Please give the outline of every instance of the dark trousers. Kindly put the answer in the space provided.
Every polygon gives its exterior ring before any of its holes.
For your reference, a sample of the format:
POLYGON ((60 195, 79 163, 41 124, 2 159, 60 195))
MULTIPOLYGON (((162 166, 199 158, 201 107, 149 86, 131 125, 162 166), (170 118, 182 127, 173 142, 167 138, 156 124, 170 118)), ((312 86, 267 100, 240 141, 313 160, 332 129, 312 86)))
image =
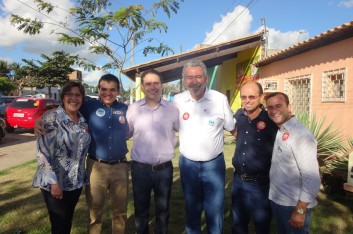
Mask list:
POLYGON ((159 170, 152 170, 146 167, 143 164, 133 161, 131 165, 131 172, 133 192, 135 213, 135 225, 137 234, 149 234, 149 214, 151 194, 153 189, 155 204, 156 223, 154 233, 157 234, 164 234, 168 232, 169 210, 169 203, 173 179, 173 165, 159 170))
POLYGON ((277 233, 282 234, 309 234, 310 230, 311 209, 307 209, 305 214, 304 227, 300 228, 293 228, 288 221, 291 217, 296 207, 294 206, 283 206, 279 205, 272 201, 271 200, 271 205, 276 225, 277 231, 277 233))
POLYGON ((63 191, 63 199, 57 199, 53 197, 49 191, 41 189, 49 214, 51 225, 51 234, 70 234, 71 229, 74 210, 79 198, 83 188, 80 188, 72 191, 63 191))
POLYGON ((270 232, 272 213, 270 200, 268 199, 269 189, 269 180, 259 181, 244 181, 238 176, 234 173, 232 188, 232 214, 233 218, 232 231, 233 234, 245 234, 249 233, 248 228, 249 221, 251 216, 253 217, 254 223, 255 232, 258 234, 269 234, 270 232))

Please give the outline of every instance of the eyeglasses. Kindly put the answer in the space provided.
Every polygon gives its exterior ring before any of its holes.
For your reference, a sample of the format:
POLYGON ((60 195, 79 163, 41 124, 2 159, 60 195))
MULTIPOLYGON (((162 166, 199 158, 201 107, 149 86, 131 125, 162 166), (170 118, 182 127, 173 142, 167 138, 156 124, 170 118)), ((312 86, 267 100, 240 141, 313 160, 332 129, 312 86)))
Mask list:
POLYGON ((250 100, 254 100, 260 96, 248 95, 250 96, 240 96, 241 100, 246 100, 248 98, 250 100))
POLYGON ((83 96, 79 93, 73 93, 69 92, 64 95, 70 97, 75 97, 79 98, 83 96))
POLYGON ((199 79, 201 79, 205 77, 202 75, 197 75, 195 76, 186 76, 185 78, 188 80, 193 80, 194 78, 199 79))

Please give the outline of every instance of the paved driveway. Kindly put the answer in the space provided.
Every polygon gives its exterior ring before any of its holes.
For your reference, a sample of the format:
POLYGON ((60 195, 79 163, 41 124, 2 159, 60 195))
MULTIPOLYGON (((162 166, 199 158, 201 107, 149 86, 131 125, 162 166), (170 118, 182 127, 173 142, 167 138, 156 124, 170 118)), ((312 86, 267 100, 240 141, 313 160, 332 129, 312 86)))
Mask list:
POLYGON ((23 163, 29 161, 36 159, 35 152, 36 145, 35 136, 27 130, 21 129, 16 129, 14 133, 8 133, 0 142, 0 171, 23 163))

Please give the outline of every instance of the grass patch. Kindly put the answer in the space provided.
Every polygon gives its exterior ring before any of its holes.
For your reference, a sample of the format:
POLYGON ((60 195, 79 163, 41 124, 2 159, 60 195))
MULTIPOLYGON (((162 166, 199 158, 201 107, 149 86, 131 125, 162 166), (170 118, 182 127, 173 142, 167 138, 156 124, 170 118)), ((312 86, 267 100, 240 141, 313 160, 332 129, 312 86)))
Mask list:
MULTIPOLYGON (((36 161, 32 161, 0 172, 0 233, 11 234, 23 233, 30 234, 42 234, 50 233, 50 226, 48 214, 40 191, 31 187, 32 181, 36 168, 36 161)), ((313 210, 311 228, 311 233, 320 233, 353 234, 353 198, 348 196, 336 195, 328 195, 321 192, 318 197, 319 205, 313 210)), ((180 177, 178 165, 178 157, 175 157, 173 161, 174 167, 174 180, 170 205, 171 215, 170 220, 169 233, 174 234, 184 233, 185 216, 183 196, 180 181, 180 177)), ((231 163, 231 159, 233 155, 235 146, 234 144, 226 144, 224 150, 227 169, 226 173, 225 198, 225 214, 224 233, 231 233, 231 189, 233 169, 231 163)), ((71 234, 85 234, 88 221, 88 211, 83 191, 75 211, 72 230, 71 234)), ((134 223, 132 191, 130 182, 128 213, 127 234, 134 233, 134 223)), ((104 213, 103 222, 103 234, 107 233, 111 233, 111 218, 109 202, 107 202, 104 213)), ((151 204, 150 219, 151 229, 152 231, 155 220, 154 215, 154 203, 152 199, 151 204)), ((251 233, 254 233, 251 224, 250 226, 251 233)), ((205 223, 203 219, 203 227, 205 232, 205 223)), ((132 143, 128 142, 129 149, 132 143)), ((175 149, 178 155, 178 149, 175 149)))

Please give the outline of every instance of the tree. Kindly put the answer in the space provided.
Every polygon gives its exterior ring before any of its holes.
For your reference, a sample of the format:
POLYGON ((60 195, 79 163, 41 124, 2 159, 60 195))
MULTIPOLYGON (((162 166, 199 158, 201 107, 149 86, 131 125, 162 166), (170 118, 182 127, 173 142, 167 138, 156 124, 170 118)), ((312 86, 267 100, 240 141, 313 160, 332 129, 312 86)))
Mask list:
POLYGON ((25 77, 22 77, 22 87, 25 86, 41 88, 48 87, 48 92, 50 98, 51 96, 51 87, 60 87, 66 84, 69 79, 68 75, 75 70, 70 67, 78 61, 78 56, 73 56, 66 53, 62 51, 55 51, 50 57, 41 53, 41 57, 46 60, 44 62, 37 60, 22 60, 26 64, 23 68, 25 77))
MULTIPOLYGON (((136 46, 147 44, 142 50, 144 55, 152 53, 157 53, 163 56, 174 51, 162 42, 155 38, 148 37, 149 34, 156 31, 167 33, 167 25, 155 18, 160 9, 166 14, 169 19, 172 10, 175 14, 179 9, 179 3, 185 0, 159 0, 152 5, 151 9, 147 9, 141 4, 132 5, 115 10, 113 8, 113 3, 108 0, 77 0, 77 6, 67 11, 73 18, 76 23, 77 27, 75 28, 67 22, 51 21, 50 23, 58 26, 63 30, 56 33, 59 35, 58 41, 76 46, 89 44, 89 50, 96 54, 103 54, 109 57, 112 61, 105 64, 101 69, 117 69, 122 91, 123 91, 121 76, 121 72, 124 66, 137 51, 133 50, 136 46), (119 38, 118 43, 111 38, 119 38), (117 34, 112 34, 114 29, 117 34)), ((18 30, 22 30, 24 33, 32 35, 39 34, 44 26, 43 22, 36 19, 24 18, 18 15, 12 14, 10 20, 13 25, 17 26, 18 30)), ((52 13, 54 9, 63 10, 53 4, 40 0, 34 0, 37 4, 37 10, 43 14, 48 14, 52 13)), ((87 69, 97 69, 96 65, 86 59, 79 64, 87 69)))
POLYGON ((6 94, 4 95, 8 95, 12 90, 16 89, 16 86, 12 81, 5 77, 0 77, 0 92, 6 94))
POLYGON ((11 64, 10 64, 6 61, 0 61, 0 77, 7 77, 11 70, 11 64))

